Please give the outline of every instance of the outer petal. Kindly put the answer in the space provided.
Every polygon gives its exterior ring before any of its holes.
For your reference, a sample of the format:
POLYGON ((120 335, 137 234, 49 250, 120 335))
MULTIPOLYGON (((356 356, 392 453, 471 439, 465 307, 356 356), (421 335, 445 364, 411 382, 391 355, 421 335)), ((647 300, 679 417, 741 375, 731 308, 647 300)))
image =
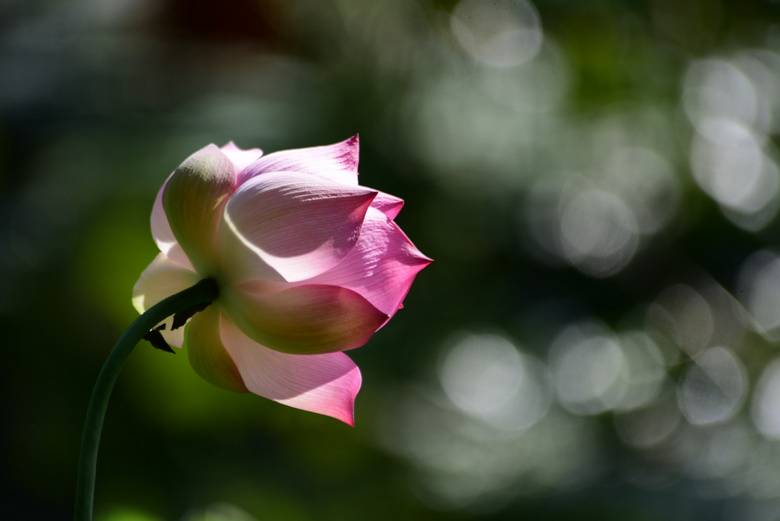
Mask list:
POLYGON ((379 210, 385 214, 389 219, 393 220, 400 212, 403 206, 404 202, 403 200, 394 196, 382 192, 378 192, 376 197, 372 203, 371 207, 379 210))
POLYGON ((201 275, 208 276, 214 275, 219 262, 217 232, 220 224, 222 212, 235 186, 236 177, 232 162, 214 145, 209 145, 192 155, 177 168, 167 182, 163 195, 163 205, 169 224, 174 236, 195 268, 201 275))
POLYGON ((238 392, 248 392, 234 361, 225 349, 220 332, 221 326, 221 312, 216 306, 212 305, 194 315, 185 329, 185 335, 187 351, 190 363, 197 373, 207 381, 212 384, 227 390, 238 392))
POLYGON ((378 210, 370 208, 366 216, 359 241, 343 261, 332 269, 306 282, 306 284, 322 284, 340 286, 353 290, 368 300, 371 304, 390 317, 399 309, 417 273, 432 262, 416 248, 396 224, 378 210))
POLYGON ((280 151, 265 156, 246 168, 239 178, 239 185, 254 177, 263 173, 287 171, 319 175, 323 172, 330 172, 329 179, 333 173, 337 173, 339 182, 351 185, 357 185, 357 170, 359 154, 359 139, 357 134, 345 141, 330 145, 280 151))
POLYGON ((223 288, 218 301, 225 313, 244 333, 255 341, 275 350, 292 354, 314 354, 339 351, 355 348, 365 344, 371 336, 387 319, 387 315, 379 311, 365 299, 353 291, 333 286, 305 285, 278 292, 259 294, 236 288, 223 288))
POLYGON ((169 259, 186 268, 194 270, 191 263, 177 241, 171 229, 163 207, 163 194, 168 182, 167 179, 157 194, 153 207, 151 217, 151 229, 153 237, 158 247, 169 259))
POLYGON ((234 361, 247 388, 253 393, 292 407, 333 417, 354 426, 354 400, 360 388, 361 376, 358 367, 343 353, 331 353, 315 355, 292 355, 277 352, 256 343, 244 334, 223 315, 221 329, 223 345, 234 361))
POLYGON ((230 141, 219 149, 230 159, 234 166, 235 174, 237 175, 249 165, 261 157, 263 153, 261 149, 255 148, 245 150, 241 149, 234 144, 234 142, 230 141))
MULTIPOLYGON (((133 296, 132 301, 135 308, 141 313, 168 297, 192 286, 201 279, 194 271, 184 268, 160 253, 143 272, 133 288, 133 296)), ((171 332, 170 327, 173 319, 169 317, 165 322, 167 327, 161 332, 168 343, 181 348, 183 340, 183 327, 171 332)))
MULTIPOLYGON (((152 211, 151 224, 152 234, 156 243, 162 252, 172 260, 186 267, 193 269, 192 265, 174 236, 163 207, 163 194, 170 178, 170 175, 157 194, 152 211)), ((243 150, 239 148, 232 141, 219 148, 233 164, 236 175, 253 162, 262 156, 262 150, 258 148, 243 150)))
POLYGON ((224 271, 234 285, 254 279, 297 281, 313 277, 331 268, 347 255, 357 241, 365 214, 377 192, 360 187, 350 187, 307 174, 276 172, 256 177, 241 185, 231 198, 226 208, 220 233, 224 271))

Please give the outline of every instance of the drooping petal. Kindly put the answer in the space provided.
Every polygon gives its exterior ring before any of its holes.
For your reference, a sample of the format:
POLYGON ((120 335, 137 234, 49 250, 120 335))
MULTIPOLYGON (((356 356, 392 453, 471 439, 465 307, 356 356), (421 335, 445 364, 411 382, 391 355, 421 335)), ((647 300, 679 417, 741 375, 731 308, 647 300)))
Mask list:
MULTIPOLYGON (((139 313, 143 313, 151 307, 164 299, 188 288, 197 283, 201 279, 194 271, 185 268, 174 262, 161 252, 142 273, 134 287, 132 301, 134 306, 139 313)), ((166 328, 160 332, 168 343, 181 348, 183 339, 183 327, 171 332, 172 317, 165 320, 166 328)))
POLYGON ((269 173, 251 179, 236 190, 226 207, 220 232, 224 272, 234 284, 256 279, 296 281, 308 279, 330 269, 346 256, 357 241, 365 214, 377 192, 360 187, 350 187, 310 175, 291 173, 269 173))
POLYGON ((353 290, 368 300, 371 304, 390 317, 399 309, 417 273, 433 261, 418 250, 396 224, 378 210, 371 208, 367 213, 358 242, 343 261, 330 270, 305 282, 305 284, 323 284, 343 287, 353 290))
POLYGON ((252 293, 241 288, 223 288, 218 301, 224 312, 244 333, 255 341, 275 350, 293 354, 314 354, 347 350, 362 346, 387 319, 387 315, 378 310, 364 298, 352 290, 333 286, 315 285, 305 285, 273 293, 252 293))
POLYGON ((376 197, 372 203, 371 207, 377 209, 386 215, 389 219, 393 220, 400 212, 403 206, 404 202, 402 199, 382 192, 378 192, 376 197))
POLYGON ((221 311, 215 305, 210 305, 204 310, 195 314, 191 319, 185 330, 186 347, 190 363, 196 372, 208 382, 224 389, 237 392, 249 392, 234 361, 225 349, 220 331, 221 327, 221 311))
POLYGON ((246 168, 239 178, 239 185, 258 175, 270 172, 278 172, 287 171, 319 175, 323 172, 328 172, 332 175, 336 174, 339 182, 351 185, 357 185, 357 170, 359 155, 359 139, 356 135, 344 141, 330 145, 287 150, 272 153, 259 159, 246 168))
POLYGON ((161 189, 159 190, 154 203, 151 216, 151 229, 154 240, 160 250, 170 259, 183 267, 194 270, 191 263, 174 236, 167 219, 163 206, 163 194, 168 181, 166 180, 161 189))
POLYGON ((213 276, 219 262, 218 247, 218 230, 223 210, 235 186, 236 177, 232 162, 214 145, 208 145, 185 160, 174 172, 168 181, 163 194, 163 205, 168 222, 175 238, 197 271, 204 276, 213 276))
POLYGON ((330 353, 314 355, 293 355, 277 352, 258 344, 248 337, 223 315, 221 331, 224 346, 234 361, 248 390, 256 394, 292 407, 333 417, 354 426, 354 401, 361 385, 361 375, 356 365, 344 353, 330 353))
POLYGON ((238 148, 232 140, 219 149, 230 159, 234 166, 234 170, 236 175, 240 173, 249 165, 261 157, 263 153, 261 149, 255 148, 245 150, 238 148))

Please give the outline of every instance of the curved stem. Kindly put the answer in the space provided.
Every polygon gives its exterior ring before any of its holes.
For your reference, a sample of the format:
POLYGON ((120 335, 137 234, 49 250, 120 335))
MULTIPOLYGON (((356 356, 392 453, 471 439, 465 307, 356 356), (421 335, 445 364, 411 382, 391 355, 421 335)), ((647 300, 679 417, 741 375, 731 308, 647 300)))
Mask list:
POLYGON ((98 449, 104 418, 111 392, 123 365, 133 348, 153 328, 168 317, 176 313, 190 309, 199 305, 209 304, 217 297, 218 291, 216 283, 210 279, 204 279, 193 286, 160 302, 149 309, 134 321, 118 340, 109 354, 98 376, 89 404, 83 432, 78 468, 74 517, 75 521, 91 521, 93 516, 94 492, 98 449))

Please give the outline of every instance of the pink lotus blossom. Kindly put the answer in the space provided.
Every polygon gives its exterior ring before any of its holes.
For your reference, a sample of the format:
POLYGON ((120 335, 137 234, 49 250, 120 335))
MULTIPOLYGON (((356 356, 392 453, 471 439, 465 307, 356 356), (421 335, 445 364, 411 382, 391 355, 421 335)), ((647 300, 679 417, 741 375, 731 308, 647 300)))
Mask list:
POLYGON ((354 400, 362 382, 358 367, 342 351, 361 346, 400 309, 415 275, 431 261, 418 251, 394 221, 404 202, 399 198, 358 185, 358 136, 327 146, 282 151, 263 156, 260 149, 241 150, 231 142, 220 148, 212 144, 193 154, 174 171, 158 193, 151 216, 152 235, 161 251, 141 275, 134 288, 133 303, 140 313, 163 299, 189 287, 205 277, 216 280, 220 294, 211 306, 194 315, 184 328, 162 331, 167 343, 179 347, 185 344, 192 367, 208 382, 229 390, 253 393, 290 406, 330 416, 354 425, 354 400))

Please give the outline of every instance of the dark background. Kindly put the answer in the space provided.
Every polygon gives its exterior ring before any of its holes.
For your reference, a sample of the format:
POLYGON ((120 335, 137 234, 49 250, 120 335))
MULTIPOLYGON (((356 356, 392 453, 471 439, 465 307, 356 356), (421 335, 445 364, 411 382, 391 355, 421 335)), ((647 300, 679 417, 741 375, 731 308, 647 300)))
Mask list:
POLYGON ((192 152, 210 142, 271 151, 337 142, 361 133, 361 183, 406 199, 398 224, 435 263, 419 274, 403 310, 365 346, 351 353, 364 374, 355 427, 248 395, 235 395, 210 386, 195 375, 183 354, 172 356, 139 344, 120 378, 108 411, 98 469, 96 514, 103 521, 505 520, 704 520, 769 521, 780 518, 780 294, 778 134, 780 130, 780 3, 756 0, 536 0, 329 0, 307 1, 80 0, 0 3, 0 414, 0 518, 22 521, 70 518, 78 445, 91 386, 111 345, 136 315, 130 303, 131 286, 156 252, 148 226, 153 197, 167 174, 192 152))

